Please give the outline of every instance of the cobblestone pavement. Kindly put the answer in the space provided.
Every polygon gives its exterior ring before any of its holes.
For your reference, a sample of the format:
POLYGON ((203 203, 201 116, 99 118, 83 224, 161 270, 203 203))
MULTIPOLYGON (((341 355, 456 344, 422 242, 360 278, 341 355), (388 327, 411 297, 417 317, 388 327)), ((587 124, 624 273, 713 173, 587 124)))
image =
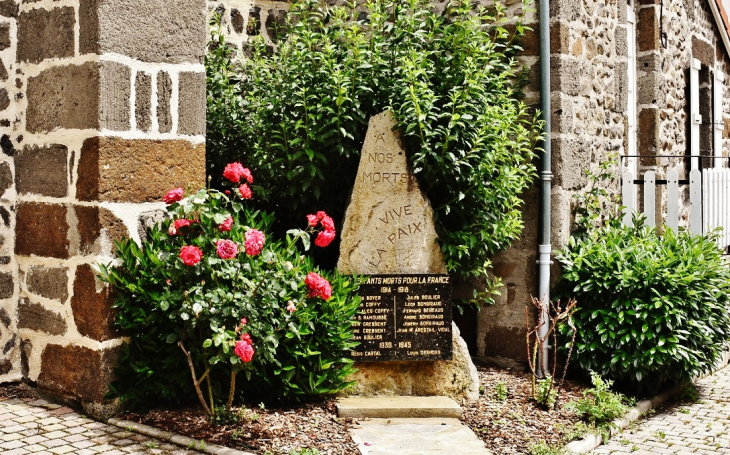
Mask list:
POLYGON ((627 429, 613 437, 609 443, 590 452, 597 455, 630 453, 637 454, 730 454, 730 365, 696 383, 699 394, 698 402, 672 406, 636 423, 632 428, 627 429))
POLYGON ((118 427, 97 422, 79 414, 67 407, 63 407, 40 399, 8 399, 0 398, 0 452, 5 455, 28 454, 44 455, 59 454, 89 454, 122 455, 131 453, 142 454, 197 454, 197 451, 182 449, 176 445, 124 430, 118 427))

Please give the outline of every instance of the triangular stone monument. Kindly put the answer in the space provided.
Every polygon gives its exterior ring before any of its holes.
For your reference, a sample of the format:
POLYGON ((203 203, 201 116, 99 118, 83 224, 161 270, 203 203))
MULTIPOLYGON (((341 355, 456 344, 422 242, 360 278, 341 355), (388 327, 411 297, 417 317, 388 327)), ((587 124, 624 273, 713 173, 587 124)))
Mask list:
MULTIPOLYGON (((432 209, 409 168, 406 154, 398 132, 392 130, 397 125, 389 111, 371 117, 362 151, 356 180, 345 216, 338 265, 339 272, 345 274, 386 275, 382 282, 389 283, 388 277, 394 277, 396 283, 416 283, 422 277, 444 274, 447 284, 446 270, 434 226, 432 209)), ((469 355, 467 347, 455 324, 451 323, 452 343, 443 350, 451 353, 451 360, 378 361, 355 362, 359 371, 349 379, 357 382, 354 392, 361 395, 445 395, 459 402, 477 400, 479 386, 478 375, 469 355)), ((414 306, 413 316, 402 315, 402 309, 394 309, 387 317, 372 313, 370 325, 400 324, 414 327, 390 327, 379 329, 402 339, 414 331, 433 332, 434 340, 438 335, 437 329, 447 336, 451 313, 449 306, 446 327, 432 327, 440 323, 428 318, 437 318, 436 302, 429 301, 430 295, 404 296, 412 301, 400 301, 399 305, 414 306), (410 317, 414 322, 402 321, 410 317), (395 314, 400 313, 398 322, 395 314)), ((391 311, 378 306, 374 311, 391 311)), ((406 354, 425 351, 409 350, 406 354)), ((390 287, 382 288, 391 293, 390 287)))

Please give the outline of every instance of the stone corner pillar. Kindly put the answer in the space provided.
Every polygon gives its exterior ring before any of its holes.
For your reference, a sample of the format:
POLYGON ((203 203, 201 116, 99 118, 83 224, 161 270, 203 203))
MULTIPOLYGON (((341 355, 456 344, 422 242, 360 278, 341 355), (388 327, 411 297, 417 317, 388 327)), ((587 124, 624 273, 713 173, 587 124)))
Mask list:
POLYGON ((7 188, 0 202, 0 217, 7 203, 15 208, 6 223, 15 233, 2 234, 14 249, 8 253, 11 283, 3 288, 5 243, 0 248, 0 299, 9 298, 0 308, 0 342, 12 332, 15 342, 4 354, 0 345, 0 380, 25 378, 46 391, 73 398, 98 415, 106 413, 101 406, 123 339, 111 328, 113 295, 95 276, 95 264, 112 260, 113 241, 124 236, 140 239, 140 220, 148 212, 164 208, 160 197, 171 187, 205 183, 205 120, 206 102, 204 58, 207 37, 205 0, 80 0, 60 5, 50 2, 14 2, 10 0, 0 3, 0 15, 12 18, 9 41, 15 61, 2 61, 13 88, 11 100, 25 100, 9 107, 10 119, 10 143, 2 146, 9 159, 0 160, 0 185, 7 188), (10 376, 3 376, 4 361, 10 363, 10 376), (12 171, 4 181, 6 162, 12 171))

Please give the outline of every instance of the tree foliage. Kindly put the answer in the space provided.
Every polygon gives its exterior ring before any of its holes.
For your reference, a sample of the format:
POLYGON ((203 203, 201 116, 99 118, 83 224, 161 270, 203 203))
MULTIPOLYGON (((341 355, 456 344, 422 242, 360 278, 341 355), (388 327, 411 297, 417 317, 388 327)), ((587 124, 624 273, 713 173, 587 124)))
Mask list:
POLYGON ((533 153, 541 124, 520 100, 524 68, 513 58, 520 49, 519 38, 524 32, 521 18, 507 18, 503 7, 497 2, 492 9, 478 9, 468 0, 450 2, 440 14, 428 3, 420 0, 372 0, 361 9, 355 6, 327 7, 314 0, 302 0, 292 5, 287 24, 276 36, 278 47, 273 53, 260 36, 251 42, 247 58, 235 61, 221 34, 214 31, 211 49, 206 59, 208 75, 208 139, 209 168, 216 170, 233 159, 246 163, 262 176, 261 192, 283 226, 302 215, 305 209, 317 205, 341 221, 352 186, 369 117, 391 109, 402 132, 413 171, 433 207, 437 233, 449 272, 463 280, 484 276, 490 265, 489 257, 518 237, 523 226, 520 195, 534 179, 533 153), (512 33, 505 26, 508 20, 514 25, 512 33))

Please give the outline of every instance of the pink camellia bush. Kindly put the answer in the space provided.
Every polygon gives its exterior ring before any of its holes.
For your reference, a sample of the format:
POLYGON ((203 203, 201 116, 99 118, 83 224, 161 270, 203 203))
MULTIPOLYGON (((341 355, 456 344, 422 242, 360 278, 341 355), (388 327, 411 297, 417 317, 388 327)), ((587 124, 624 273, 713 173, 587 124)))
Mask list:
POLYGON ((234 221, 232 216, 229 216, 225 221, 221 223, 218 227, 221 232, 228 232, 230 231, 234 221))
POLYGON ((171 190, 163 196, 163 201, 167 204, 171 204, 182 200, 184 192, 183 188, 179 187, 171 190))
POLYGON ((186 266, 193 266, 199 263, 202 258, 202 250, 195 246, 188 246, 190 245, 182 247, 179 255, 181 259, 186 266))
POLYGON ((246 184, 241 184, 238 189, 240 194, 243 199, 251 199, 252 197, 252 192, 250 187, 246 184))
POLYGON ((255 351, 252 345, 248 342, 244 340, 240 340, 235 343, 235 348, 234 353, 240 358, 242 362, 246 363, 250 362, 253 358, 255 351))
POLYGON ((234 241, 226 239, 216 241, 216 249, 218 257, 222 259, 231 259, 235 258, 238 252, 238 246, 234 241))
POLYGON ((321 226, 322 230, 318 232, 317 236, 315 239, 315 245, 322 248, 327 247, 334 239, 336 235, 334 220, 323 211, 319 211, 313 215, 311 214, 307 215, 307 219, 309 227, 315 230, 318 224, 321 226))
POLYGON ((178 234, 180 229, 180 228, 190 226, 191 224, 190 220, 184 219, 178 219, 173 222, 168 229, 168 231, 169 235, 173 236, 178 234))
POLYGON ((326 301, 331 297, 331 292, 332 292, 330 283, 324 278, 314 272, 310 272, 305 279, 305 283, 309 291, 307 296, 311 298, 319 297, 326 301))
POLYGON ((249 169, 244 167, 241 163, 235 162, 234 163, 230 163, 224 168, 223 176, 232 183, 237 184, 242 180, 240 179, 245 179, 249 184, 253 184, 253 177, 249 169))
POLYGON ((260 254, 263 248, 265 240, 265 235, 260 231, 256 229, 251 229, 245 233, 245 241, 244 245, 247 255, 251 256, 255 256, 260 254))
POLYGON ((303 229, 288 230, 284 239, 271 236, 272 215, 245 206, 256 196, 249 186, 255 181, 252 173, 239 162, 227 165, 223 177, 227 190, 203 189, 187 195, 181 187, 171 190, 163 196, 170 218, 149 230, 145 241, 140 246, 128 238, 116 243, 117 262, 114 267, 101 265, 100 278, 111 284, 116 292, 116 327, 130 334, 130 341, 120 358, 117 380, 112 386, 113 394, 124 400, 140 404, 154 402, 183 403, 193 394, 208 414, 214 415, 216 402, 226 402, 228 410, 234 402, 244 400, 247 390, 256 390, 257 404, 260 395, 278 397, 305 394, 312 395, 334 393, 350 385, 345 379, 353 370, 347 352, 356 345, 352 340, 352 322, 360 304, 355 292, 361 282, 360 278, 315 269, 309 256, 310 238, 319 247, 327 247, 336 236, 334 220, 321 210, 309 216, 303 229), (217 395, 227 389, 227 397, 217 395))

